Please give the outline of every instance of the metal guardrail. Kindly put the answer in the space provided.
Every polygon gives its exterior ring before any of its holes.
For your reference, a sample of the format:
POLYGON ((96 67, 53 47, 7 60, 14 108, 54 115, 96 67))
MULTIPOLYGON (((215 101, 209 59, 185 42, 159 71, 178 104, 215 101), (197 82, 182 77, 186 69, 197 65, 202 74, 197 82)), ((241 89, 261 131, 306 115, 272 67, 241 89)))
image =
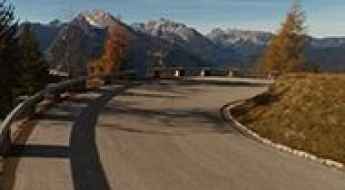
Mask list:
POLYGON ((12 144, 11 133, 11 127, 16 123, 32 115, 36 110, 37 105, 46 97, 50 95, 58 96, 67 91, 68 90, 72 90, 76 89, 80 90, 86 88, 86 81, 89 79, 86 77, 82 77, 80 78, 61 82, 56 84, 50 85, 43 90, 30 97, 24 101, 20 103, 9 113, 0 126, 0 157, 5 157, 9 152, 12 144))

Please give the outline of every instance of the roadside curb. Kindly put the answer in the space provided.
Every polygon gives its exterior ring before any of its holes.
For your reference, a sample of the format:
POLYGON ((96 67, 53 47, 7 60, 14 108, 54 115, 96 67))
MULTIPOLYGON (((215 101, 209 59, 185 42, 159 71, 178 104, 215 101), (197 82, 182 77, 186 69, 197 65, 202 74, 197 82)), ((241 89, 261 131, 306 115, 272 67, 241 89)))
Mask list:
POLYGON ((321 158, 317 156, 310 153, 305 152, 301 150, 294 149, 287 146, 281 144, 275 143, 268 139, 261 136, 257 133, 250 129, 246 126, 242 124, 233 117, 231 113, 232 109, 245 103, 245 101, 236 101, 226 105, 221 109, 222 113, 226 120, 230 121, 236 129, 246 136, 248 136, 261 143, 272 147, 280 151, 289 153, 305 159, 315 161, 332 168, 343 170, 345 169, 345 164, 329 159, 321 158))

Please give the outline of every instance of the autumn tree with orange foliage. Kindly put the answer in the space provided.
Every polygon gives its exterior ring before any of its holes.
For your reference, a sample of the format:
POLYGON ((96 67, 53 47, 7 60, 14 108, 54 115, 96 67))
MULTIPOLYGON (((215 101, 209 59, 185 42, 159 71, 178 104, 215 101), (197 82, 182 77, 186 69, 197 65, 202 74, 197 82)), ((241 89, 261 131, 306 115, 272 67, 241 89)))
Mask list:
POLYGON ((104 52, 102 56, 98 60, 94 61, 89 65, 88 70, 90 76, 113 76, 118 74, 121 64, 125 61, 127 54, 129 46, 129 37, 128 33, 124 27, 119 24, 117 24, 109 28, 108 32, 108 36, 104 48, 104 52))
POLYGON ((303 71, 305 69, 306 61, 304 53, 306 38, 304 22, 305 22, 305 15, 298 0, 296 0, 288 13, 285 21, 282 25, 282 27, 279 32, 271 41, 265 52, 262 62, 260 66, 261 71, 270 74, 275 73, 279 75, 280 74, 303 71))

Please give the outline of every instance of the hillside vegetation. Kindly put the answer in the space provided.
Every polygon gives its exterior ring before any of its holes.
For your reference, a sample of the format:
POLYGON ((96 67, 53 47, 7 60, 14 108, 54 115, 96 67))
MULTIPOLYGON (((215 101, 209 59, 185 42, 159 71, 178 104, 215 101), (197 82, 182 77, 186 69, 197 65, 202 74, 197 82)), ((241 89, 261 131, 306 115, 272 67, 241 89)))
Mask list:
POLYGON ((264 137, 268 138, 275 142, 281 143, 297 149, 304 150, 322 157, 329 158, 345 163, 345 75, 317 74, 305 74, 301 75, 291 75, 279 78, 276 82, 266 93, 246 102, 243 106, 236 108, 233 113, 237 118, 241 122, 264 137))

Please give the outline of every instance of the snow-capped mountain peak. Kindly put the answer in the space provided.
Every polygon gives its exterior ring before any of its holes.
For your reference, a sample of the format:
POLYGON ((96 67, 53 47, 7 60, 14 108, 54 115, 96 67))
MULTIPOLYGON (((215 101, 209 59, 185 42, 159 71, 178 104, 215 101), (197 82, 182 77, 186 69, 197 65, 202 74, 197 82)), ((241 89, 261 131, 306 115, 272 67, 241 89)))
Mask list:
POLYGON ((104 28, 114 24, 118 22, 118 20, 109 13, 101 10, 94 10, 90 11, 86 11, 81 13, 80 16, 82 16, 88 23, 90 25, 95 27, 104 28))
POLYGON ((182 30, 187 29, 187 26, 183 24, 172 21, 168 19, 162 18, 158 20, 152 20, 148 21, 145 23, 137 23, 133 24, 133 27, 135 30, 143 32, 148 33, 155 36, 159 36, 162 34, 174 34, 178 33, 182 30))
POLYGON ((250 31, 234 29, 228 29, 224 30, 220 28, 217 28, 213 30, 207 35, 209 39, 218 43, 226 45, 230 45, 238 43, 247 42, 249 42, 253 44, 262 45, 266 45, 268 42, 273 36, 273 34, 268 32, 256 31, 250 31))

